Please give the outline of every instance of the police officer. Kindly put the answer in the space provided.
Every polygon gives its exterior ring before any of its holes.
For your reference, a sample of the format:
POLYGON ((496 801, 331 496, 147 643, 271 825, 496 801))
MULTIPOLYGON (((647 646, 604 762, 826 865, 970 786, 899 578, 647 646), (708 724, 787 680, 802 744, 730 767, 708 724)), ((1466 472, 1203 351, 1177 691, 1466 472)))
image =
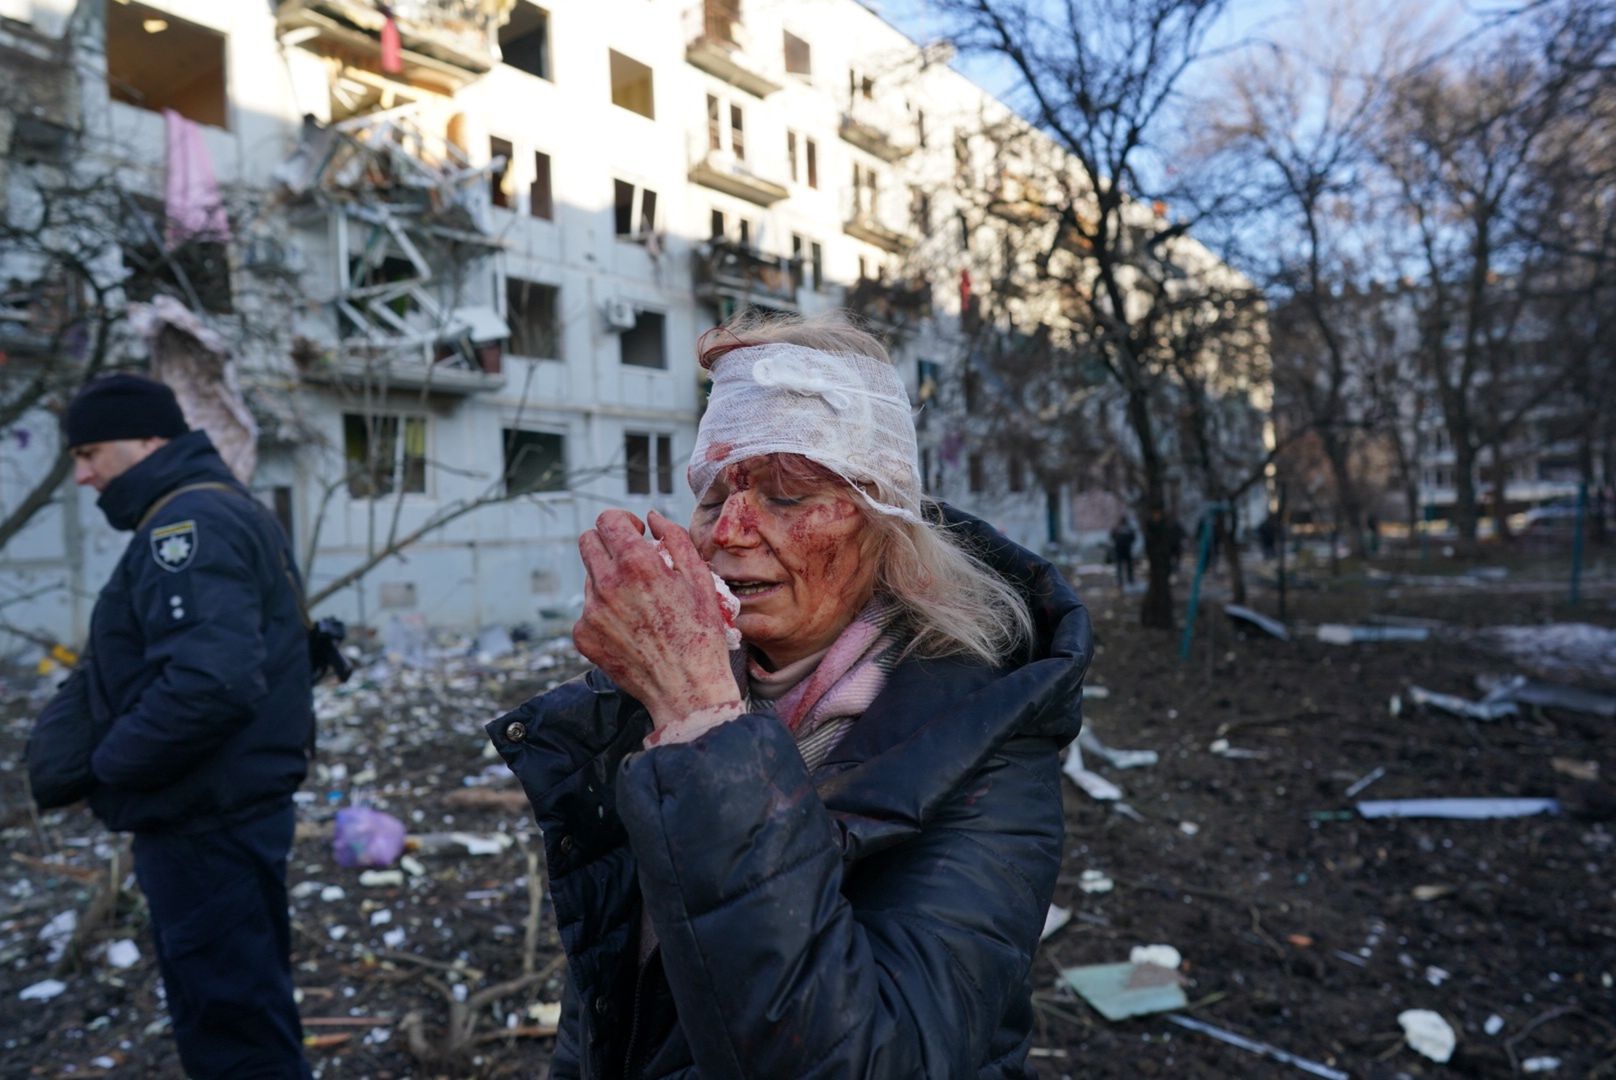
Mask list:
POLYGON ((305 776, 313 723, 310 663, 301 596, 286 537, 274 518, 236 481, 204 431, 190 431, 171 389, 157 381, 120 372, 86 384, 66 409, 62 431, 74 459, 74 480, 99 491, 98 505, 114 528, 135 533, 93 610, 84 683, 99 737, 91 758, 90 808, 109 829, 132 832, 136 876, 148 902, 167 1001, 184 1069, 192 1078, 308 1078, 291 976, 286 871, 294 824, 291 796, 305 776))

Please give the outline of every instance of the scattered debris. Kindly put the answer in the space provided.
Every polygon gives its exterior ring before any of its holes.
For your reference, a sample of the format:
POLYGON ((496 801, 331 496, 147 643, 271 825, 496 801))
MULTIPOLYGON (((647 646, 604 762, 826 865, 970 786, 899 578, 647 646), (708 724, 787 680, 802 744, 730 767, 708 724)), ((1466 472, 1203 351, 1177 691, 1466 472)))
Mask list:
POLYGON ((1231 759, 1246 759, 1259 760, 1264 759, 1268 756, 1266 751, 1232 747, 1227 738, 1216 738, 1208 747, 1209 751, 1216 755, 1231 759))
POLYGON ((1553 708, 1596 716, 1606 719, 1616 719, 1616 695, 1605 694, 1577 687, 1533 680, 1521 675, 1506 677, 1485 674, 1476 676, 1476 687, 1486 694, 1485 702, 1506 701, 1541 708, 1553 708))
POLYGON ((1550 1056, 1539 1056, 1523 1060, 1521 1064, 1522 1071, 1526 1073, 1555 1072, 1560 1068, 1561 1058, 1550 1056))
POLYGON ((1463 820, 1477 820, 1531 816, 1544 813, 1557 814, 1561 809, 1560 803, 1554 798, 1438 798, 1362 801, 1356 804, 1357 812, 1366 819, 1415 817, 1463 820))
POLYGON ((1113 890, 1116 883, 1102 871, 1095 869, 1087 869, 1082 872, 1079 881, 1079 887, 1084 893, 1091 894, 1107 893, 1113 890))
POLYGON ((1407 693, 1410 702, 1413 706, 1434 708, 1451 714, 1481 721, 1492 722, 1505 717, 1518 715, 1519 710, 1513 701, 1472 702, 1458 696, 1439 693, 1417 686, 1410 686, 1407 693))
POLYGON ((1483 1028, 1484 1032, 1489 1036, 1495 1036, 1505 1027, 1505 1022, 1503 1018, 1497 1014, 1491 1014, 1484 1023, 1483 1028))
POLYGON ((140 950, 134 941, 126 938, 117 940, 108 945, 106 952, 106 960, 112 967, 120 969, 127 969, 133 966, 140 960, 140 950))
POLYGON ((1152 963, 1135 963, 1130 962, 1081 966, 1062 969, 1061 980, 1110 1021, 1119 1021, 1130 1017, 1184 1008, 1188 1004, 1182 987, 1183 977, 1175 970, 1152 963))
POLYGON ((1179 969, 1182 964, 1182 957, 1179 951, 1171 945, 1155 944, 1156 945, 1135 946, 1130 951, 1129 962, 1136 964, 1153 964, 1173 970, 1179 969))
POLYGON ((55 979, 47 979, 35 983, 23 989, 19 994, 20 1000, 47 1001, 63 993, 67 988, 65 984, 55 979))
POLYGON ((1616 682, 1616 627, 1606 627, 1582 623, 1556 623, 1530 626, 1494 626, 1475 631, 1475 638, 1481 643, 1504 653, 1542 677, 1582 680, 1592 677, 1616 682))
POLYGON ((1111 692, 1106 686, 1085 684, 1082 689, 1082 695, 1085 700, 1104 700, 1110 698, 1111 692))
POLYGON ((1069 748, 1061 771, 1083 791, 1092 798, 1101 801, 1119 800, 1122 796, 1122 790, 1110 781, 1084 768, 1079 744, 1074 743, 1069 748))
POLYGON ((383 868, 392 865, 402 852, 405 841, 405 825, 390 814, 364 806, 342 808, 337 812, 332 843, 333 854, 338 864, 346 868, 383 868))
POLYGON ((1290 633, 1283 623, 1244 606, 1231 604, 1224 607, 1225 614, 1238 625, 1254 627, 1269 636, 1284 641, 1290 641, 1290 633))
POLYGON ((1068 923, 1073 915, 1071 909, 1057 906, 1052 904, 1046 913, 1046 917, 1040 937, 1041 941, 1047 939, 1068 923))
POLYGON ((1160 758, 1155 750, 1123 750, 1110 747, 1103 743, 1090 727, 1085 725, 1078 738, 1078 742, 1082 749, 1092 752, 1114 767, 1120 769, 1154 766, 1160 758))
POLYGON ((1430 629, 1422 627, 1370 626, 1333 624, 1322 624, 1316 629, 1317 639, 1321 642, 1338 645, 1377 642, 1423 642, 1430 638, 1430 629))
POLYGON ((1438 1013, 1423 1009, 1409 1009, 1399 1014, 1397 1018, 1409 1047, 1428 1059, 1441 1064, 1448 1063, 1457 1045, 1457 1035, 1449 1023, 1438 1013))
POLYGON ((1192 1018, 1174 1015, 1166 1018, 1169 1022, 1181 1027, 1199 1032, 1238 1048, 1291 1065, 1309 1074, 1331 1080, 1350 1080, 1349 1074, 1298 1056, 1266 1043, 1258 1042, 1192 1018))
POLYGON ((1451 895, 1458 890, 1455 886, 1447 884, 1435 884, 1433 885, 1420 885, 1415 887, 1411 894, 1416 901, 1423 902, 1429 902, 1451 895))
POLYGON ((373 870, 365 870, 359 877, 359 883, 366 887, 385 887, 400 886, 404 884, 404 876, 401 870, 373 870))
POLYGON ((1353 798, 1374 783, 1385 776, 1387 771, 1385 766, 1379 766, 1350 785, 1344 793, 1347 798, 1353 798))
POLYGON ((1178 827, 1181 833, 1189 837, 1196 836, 1200 830, 1199 823, 1188 821, 1181 821, 1178 827))
POLYGON ((1554 771, 1580 781, 1590 782, 1599 780, 1599 762, 1594 760, 1578 760, 1561 757, 1552 757, 1551 766, 1554 771))

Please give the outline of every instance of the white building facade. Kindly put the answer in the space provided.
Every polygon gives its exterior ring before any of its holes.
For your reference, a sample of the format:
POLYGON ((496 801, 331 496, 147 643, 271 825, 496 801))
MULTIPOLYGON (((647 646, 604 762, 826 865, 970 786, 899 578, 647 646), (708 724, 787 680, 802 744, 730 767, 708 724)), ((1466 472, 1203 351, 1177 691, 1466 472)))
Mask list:
MULTIPOLYGON (((230 339, 260 437, 252 487, 283 519, 306 562, 311 594, 339 584, 317 609, 372 626, 401 614, 459 627, 569 621, 582 592, 575 538, 608 506, 689 517, 684 471, 705 397, 696 339, 742 305, 805 313, 848 304, 887 335, 916 402, 961 373, 960 288, 967 257, 946 252, 955 135, 1004 112, 1000 104, 855 0, 768 4, 723 0, 395 0, 393 24, 361 0, 282 0, 277 4, 193 0, 0 0, 0 15, 69 41, 79 65, 83 136, 106 149, 139 194, 161 200, 168 163, 162 107, 195 122, 221 187, 252 212, 233 213, 224 250, 236 321, 268 329, 230 339), (930 245, 930 281, 908 276, 916 245, 930 245), (349 582, 394 541, 421 535, 349 582)), ((128 538, 109 529, 87 493, 67 486, 0 554, 0 597, 32 595, 4 620, 47 638, 78 640, 95 594, 128 538)), ((1069 492, 1029 482, 1025 464, 964 445, 935 404, 921 429, 927 486, 1036 549, 1073 540, 1069 492)), ((22 421, 38 434, 24 451, 7 442, 4 474, 41 474, 55 451, 52 420, 38 412, 22 421)), ((0 512, 22 486, 0 475, 0 512)))

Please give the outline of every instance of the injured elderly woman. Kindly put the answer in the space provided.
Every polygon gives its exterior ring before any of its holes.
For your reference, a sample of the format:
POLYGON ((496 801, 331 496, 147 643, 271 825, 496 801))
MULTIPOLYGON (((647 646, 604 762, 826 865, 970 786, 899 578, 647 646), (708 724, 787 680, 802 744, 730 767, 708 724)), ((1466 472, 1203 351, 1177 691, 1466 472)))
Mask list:
POLYGON ((971 516, 922 497, 913 416, 902 379, 878 340, 838 316, 742 320, 704 338, 700 361, 713 380, 687 473, 696 504, 688 529, 660 515, 607 510, 579 542, 588 584, 573 641, 596 668, 493 721, 487 731, 524 788, 543 833, 553 904, 569 970, 550 1077, 913 1078, 1026 1077, 1032 1017, 1029 972, 1060 864, 1063 828, 1058 752, 1080 729, 1081 681, 1092 651, 1089 617, 1075 593, 1051 566, 971 516))

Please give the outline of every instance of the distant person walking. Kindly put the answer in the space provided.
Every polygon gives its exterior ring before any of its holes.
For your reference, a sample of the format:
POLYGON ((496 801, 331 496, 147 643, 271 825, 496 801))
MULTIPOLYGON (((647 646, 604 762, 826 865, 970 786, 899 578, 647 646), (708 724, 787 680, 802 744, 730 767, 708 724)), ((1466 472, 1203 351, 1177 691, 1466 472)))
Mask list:
POLYGON ((291 972, 286 876, 294 823, 292 796, 305 776, 313 726, 309 637, 286 535, 268 511, 235 479, 205 432, 190 430, 172 391, 160 382, 130 374, 111 374, 86 385, 66 409, 62 434, 74 460, 74 480, 99 492, 98 505, 114 528, 134 534, 93 610, 87 655, 40 716, 27 754, 35 799, 47 809, 88 797, 91 810, 111 830, 133 832, 134 871, 147 902, 167 1003, 184 1072, 191 1079, 309 1078, 291 972))
POLYGON ((1119 588, 1125 588, 1134 583, 1134 549, 1136 534, 1127 517, 1123 515, 1117 521, 1110 534, 1113 558, 1116 566, 1117 581, 1119 588))

